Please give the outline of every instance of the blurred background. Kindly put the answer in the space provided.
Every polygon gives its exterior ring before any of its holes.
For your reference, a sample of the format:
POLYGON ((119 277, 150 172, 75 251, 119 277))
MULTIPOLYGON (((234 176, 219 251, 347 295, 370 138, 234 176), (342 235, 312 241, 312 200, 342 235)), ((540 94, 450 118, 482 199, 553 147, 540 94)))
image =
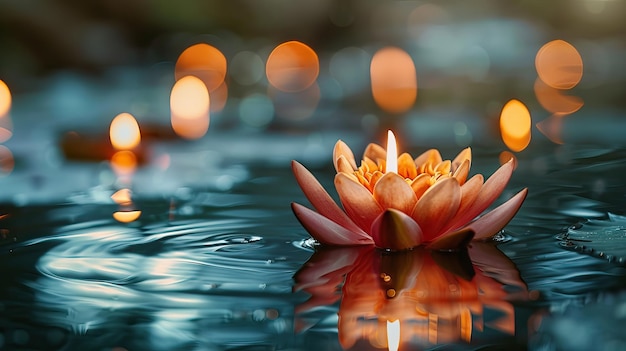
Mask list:
POLYGON ((72 160, 109 160, 116 149, 109 144, 108 134, 114 117, 125 112, 141 131, 141 151, 135 152, 138 163, 148 161, 165 170, 172 163, 171 151, 161 152, 149 142, 193 140, 197 148, 242 161, 271 159, 283 163, 292 158, 326 161, 333 142, 340 138, 362 142, 379 141, 387 128, 395 129, 402 146, 409 147, 459 147, 483 145, 511 153, 559 144, 597 144, 623 147, 626 70, 625 1, 619 0, 499 1, 356 1, 352 0, 290 1, 150 1, 0 0, 0 159, 5 174, 34 165, 50 168, 30 175, 34 182, 72 160))

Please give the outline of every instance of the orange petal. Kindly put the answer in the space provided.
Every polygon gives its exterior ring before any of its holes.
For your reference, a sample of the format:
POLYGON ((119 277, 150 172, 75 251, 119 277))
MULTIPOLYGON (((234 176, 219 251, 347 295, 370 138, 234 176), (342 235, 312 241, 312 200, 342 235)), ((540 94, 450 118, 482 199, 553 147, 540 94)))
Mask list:
POLYGON ((296 203, 292 203, 292 210, 297 218, 305 229, 319 242, 326 245, 361 245, 372 244, 372 238, 362 232, 353 232, 341 226, 316 212, 311 210, 306 207, 296 203))
POLYGON ((474 233, 471 229, 465 228, 458 231, 447 233, 437 238, 431 243, 427 246, 428 249, 435 250, 453 250, 463 248, 467 246, 474 236, 474 233))
POLYGON ((338 173, 335 177, 335 186, 339 195, 342 204, 349 217, 362 229, 367 232, 371 227, 373 221, 383 210, 366 187, 352 180, 343 173, 338 173))
POLYGON ((455 172, 460 165, 462 165, 465 160, 468 160, 469 164, 470 167, 471 165, 471 161, 472 157, 471 153, 471 149, 472 148, 468 147, 467 148, 461 151, 455 158, 452 162, 452 171, 455 172))
POLYGON ((476 233, 475 239, 484 239, 489 238, 498 233, 515 215, 518 211, 526 197, 528 191, 526 187, 510 199, 493 210, 479 218, 468 226, 470 228, 476 233))
POLYGON ((463 163, 454 170, 453 176, 458 180, 460 185, 463 185, 465 182, 469 173, 470 165, 470 161, 466 159, 463 163))
POLYGON ((353 171, 357 169, 356 163, 354 155, 352 151, 347 144, 345 144, 342 140, 338 140, 335 145, 333 152, 333 160, 336 171, 339 172, 338 164, 338 160, 342 154, 346 159, 349 163, 353 171))
POLYGON ((337 158, 336 163, 336 171, 338 172, 342 172, 346 173, 351 174, 355 171, 352 167, 352 166, 345 156, 346 155, 341 155, 337 158))
POLYGON ((450 177, 439 181, 427 190, 417 203, 413 211, 411 216, 421 227, 424 234, 424 241, 430 241, 436 238, 447 225, 456 213, 460 203, 461 197, 460 186, 455 178, 450 177))
POLYGON ((393 208, 401 211, 409 215, 415 206, 417 199, 411 187, 402 177, 395 173, 386 173, 378 181, 374 187, 373 194, 374 198, 383 209, 393 208))
POLYGON ((450 173, 451 167, 451 161, 449 160, 445 160, 438 164, 436 168, 435 167, 435 171, 441 174, 446 174, 450 173))
POLYGON ((410 154, 406 153, 402 153, 398 158, 398 174, 405 178, 414 179, 417 175, 417 169, 415 165, 414 161, 410 154))
POLYGON ((385 160, 386 158, 386 151, 383 147, 379 145, 374 143, 369 143, 364 152, 364 158, 368 158, 374 161, 374 162, 378 162, 378 160, 385 160))
POLYGON ((387 209, 373 222, 371 230, 372 237, 377 247, 382 248, 396 250, 403 250, 412 248, 418 246, 422 243, 422 232, 418 224, 410 217, 404 213, 394 209, 387 209))
POLYGON ((454 221, 460 226, 472 220, 490 206, 500 195, 506 186, 512 174, 514 164, 512 160, 510 160, 493 173, 483 185, 476 199, 464 213, 459 213, 459 216, 454 221))
POLYGON ((414 179, 411 183, 411 187, 413 190, 415 194, 417 199, 420 199, 426 191, 431 185, 430 181, 432 177, 428 174, 422 173, 414 179))
POLYGON ((436 165, 442 162, 442 158, 440 152, 436 149, 431 149, 426 151, 420 155, 414 160, 415 164, 418 169, 422 167, 424 164, 429 163, 429 164, 436 165))
POLYGON ((318 212, 323 216, 327 218, 350 231, 357 232, 362 231, 335 202, 313 175, 301 164, 296 161, 292 161, 292 169, 298 184, 309 201, 318 212))

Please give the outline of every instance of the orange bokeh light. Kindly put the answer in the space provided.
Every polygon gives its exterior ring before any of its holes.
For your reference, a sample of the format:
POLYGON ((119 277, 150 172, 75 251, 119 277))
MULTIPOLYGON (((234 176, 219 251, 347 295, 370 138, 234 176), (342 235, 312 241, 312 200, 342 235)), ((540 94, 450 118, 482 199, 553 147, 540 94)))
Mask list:
POLYGON ((109 134, 111 143, 114 148, 118 150, 129 150, 138 146, 141 140, 141 136, 138 123, 132 115, 128 113, 120 113, 111 122, 109 134))
POLYGON ((543 45, 537 53, 535 60, 535 66, 540 79, 549 86, 558 89, 571 89, 579 83, 582 77, 583 71, 583 62, 579 53, 575 47, 567 42, 562 40, 554 40, 543 45))
POLYGON ((8 87, 4 81, 0 80, 0 118, 1 118, 8 114, 10 110, 12 102, 12 97, 10 91, 8 87))
POLYGON ((210 112, 219 112, 223 110, 226 104, 228 97, 228 86, 226 82, 223 82, 218 88, 214 90, 209 93, 210 101, 210 112))
POLYGON ((122 176, 129 175, 133 174, 137 166, 137 159, 135 155, 132 151, 125 150, 123 151, 119 151, 114 154, 111 159, 111 166, 114 171, 118 176, 122 176))
POLYGON ((404 50, 394 47, 387 47, 380 50, 373 56, 370 67, 372 95, 375 101, 380 108, 391 113, 403 113, 410 109, 416 101, 417 93, 417 81, 415 65, 411 57, 404 50))
POLYGON ((130 189, 126 188, 123 188, 111 195, 111 199, 116 203, 122 205, 130 205, 132 202, 131 197, 131 193, 130 189))
POLYGON ((518 152, 524 150, 530 142, 531 136, 531 118, 530 113, 526 106, 521 101, 513 99, 506 103, 502 110, 500 117, 500 129, 503 141, 511 151, 518 152))
POLYGON ((579 110, 584 104, 583 100, 579 97, 566 95, 560 90, 547 85, 539 78, 537 78, 534 85, 534 91, 538 102, 548 111, 553 113, 570 114, 579 110))
POLYGON ((142 211, 138 210, 134 210, 130 211, 118 211, 113 213, 113 218, 118 221, 124 223, 129 223, 134 221, 138 219, 141 215, 142 211))
POLYGON ((186 76, 177 81, 173 86, 170 97, 171 121, 172 127, 175 133, 183 138, 192 139, 198 139, 205 135, 208 129, 210 121, 209 110, 210 112, 210 97, 206 87, 200 79, 194 76, 186 76))
POLYGON ((317 79, 319 72, 319 62, 318 57, 314 50, 302 42, 296 41, 290 41, 278 45, 270 54, 267 60, 266 67, 266 72, 267 78, 270 84, 277 89, 287 92, 296 92, 304 90, 311 86, 317 79))
POLYGON ((190 46, 181 53, 175 65, 175 76, 176 80, 192 75, 204 82, 208 91, 212 91, 221 86, 225 79, 227 71, 227 60, 220 50, 208 44, 201 43, 190 46))

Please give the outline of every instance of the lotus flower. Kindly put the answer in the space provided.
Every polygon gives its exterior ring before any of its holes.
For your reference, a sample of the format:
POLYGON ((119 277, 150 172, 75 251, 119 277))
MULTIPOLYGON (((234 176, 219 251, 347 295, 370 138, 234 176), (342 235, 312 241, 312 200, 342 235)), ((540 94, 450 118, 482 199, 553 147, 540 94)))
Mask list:
POLYGON ((485 181, 481 174, 477 174, 468 179, 471 161, 471 148, 466 148, 452 160, 443 160, 439 151, 435 149, 428 150, 415 159, 407 153, 397 156, 394 133, 389 132, 388 149, 374 143, 368 144, 359 167, 350 148, 341 139, 336 143, 333 153, 334 165, 337 172, 334 182, 343 210, 335 202, 313 175, 300 163, 292 160, 292 168, 297 181, 306 196, 317 212, 297 203, 292 203, 292 210, 305 229, 321 244, 337 246, 370 245, 389 250, 406 250, 422 245, 432 250, 450 250, 465 246, 473 239, 487 239, 498 233, 515 215, 526 197, 527 189, 523 189, 510 199, 490 212, 478 218, 500 195, 508 183, 514 167, 513 159, 504 164, 485 181))

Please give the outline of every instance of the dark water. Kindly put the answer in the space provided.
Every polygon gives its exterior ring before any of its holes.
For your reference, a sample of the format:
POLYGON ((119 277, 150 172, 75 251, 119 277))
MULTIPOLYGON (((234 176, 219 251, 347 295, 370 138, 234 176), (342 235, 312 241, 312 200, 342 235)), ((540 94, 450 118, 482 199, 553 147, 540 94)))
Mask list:
MULTIPOLYGON (((67 201, 21 207, 5 203, 0 210, 0 285, 0 350, 357 350, 387 349, 387 321, 400 320, 400 350, 418 349, 459 350, 533 349, 538 350, 620 350, 626 348, 626 340, 621 327, 626 319, 626 240, 624 151, 601 148, 556 147, 547 152, 528 150, 518 155, 518 167, 503 198, 526 186, 531 191, 522 209, 495 242, 474 244, 466 254, 434 254, 421 251, 392 255, 365 248, 317 250, 290 211, 289 202, 306 203, 287 166, 247 165, 249 177, 226 191, 190 187, 167 196, 134 197, 132 208, 143 211, 136 221, 122 224, 111 217, 121 206, 107 200, 114 190, 98 188, 81 197, 69 197, 67 201)), ((477 149, 472 172, 491 173, 497 166, 497 154, 477 149)), ((312 169, 323 184, 332 184, 330 169, 312 169)))

